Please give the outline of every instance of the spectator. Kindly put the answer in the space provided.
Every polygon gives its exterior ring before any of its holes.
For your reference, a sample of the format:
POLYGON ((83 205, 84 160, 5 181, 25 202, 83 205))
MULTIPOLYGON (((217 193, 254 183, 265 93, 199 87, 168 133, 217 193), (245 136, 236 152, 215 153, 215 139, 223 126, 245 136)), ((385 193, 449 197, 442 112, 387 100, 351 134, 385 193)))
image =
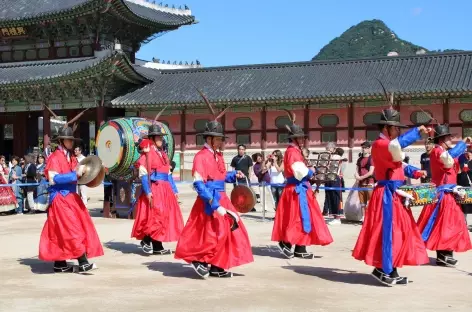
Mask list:
MULTIPOLYGON (((341 224, 341 219, 343 215, 342 208, 342 190, 325 190, 325 201, 324 210, 329 216, 330 212, 334 218, 327 223, 331 225, 336 225, 341 224)), ((338 188, 342 188, 341 177, 339 176, 342 162, 342 155, 344 154, 344 150, 341 148, 336 148, 332 142, 327 145, 327 149, 331 154, 331 161, 337 162, 339 166, 337 171, 335 180, 325 182, 326 187, 338 188)))
POLYGON ((276 150, 271 154, 269 155, 265 163, 265 165, 269 173, 270 177, 270 183, 276 185, 271 185, 271 189, 272 195, 274 199, 274 206, 275 204, 274 210, 276 210, 278 206, 282 193, 283 189, 285 180, 283 173, 284 168, 283 165, 283 155, 280 150, 276 150))
MULTIPOLYGON (((251 157, 249 157, 246 153, 246 149, 245 145, 241 144, 238 147, 238 155, 233 158, 230 166, 235 170, 240 171, 244 174, 246 178, 238 179, 237 178, 237 183, 246 185, 251 186, 247 184, 250 181, 253 170, 252 171, 253 163, 251 157)), ((257 210, 254 208, 251 210, 253 212, 257 210)))
MULTIPOLYGON (((269 184, 270 182, 270 176, 267 169, 264 164, 263 161, 263 157, 261 153, 256 153, 252 155, 252 159, 254 164, 253 168, 254 174, 257 179, 257 182, 260 183, 265 182, 263 183, 269 184)), ((258 195, 256 192, 256 194, 257 202, 260 203, 260 190, 258 195)))
MULTIPOLYGON (((23 180, 24 183, 33 184, 37 183, 36 178, 37 171, 36 170, 36 165, 34 162, 34 154, 29 154, 25 156, 25 164, 23 172, 24 179, 23 180)), ((35 206, 34 199, 37 187, 38 186, 32 185, 34 186, 27 186, 24 188, 27 195, 26 200, 27 208, 30 213, 35 213, 35 206)))
POLYGON ((427 172, 427 176, 425 178, 421 178, 421 183, 430 183, 431 181, 431 177, 430 158, 430 154, 434 146, 434 141, 430 138, 428 138, 425 143, 425 148, 426 152, 422 154, 420 158, 421 170, 423 170, 427 172))
POLYGON ((45 158, 43 155, 39 155, 37 159, 36 171, 37 173, 37 181, 39 182, 39 186, 37 186, 35 202, 35 209, 38 211, 46 211, 48 206, 48 181, 45 176, 45 170, 44 172, 46 166, 45 162, 45 158))
MULTIPOLYGON (((22 170, 19 164, 20 160, 20 158, 16 156, 13 156, 11 161, 12 165, 12 167, 9 174, 9 183, 16 184, 17 184, 21 183, 22 175, 22 170)), ((20 215, 23 214, 24 207, 22 206, 24 205, 23 200, 23 190, 18 186, 14 186, 12 187, 17 203, 16 213, 20 215)))
MULTIPOLYGON (((12 188, 8 186, 3 186, 5 187, 0 187, 0 213, 8 212, 16 208, 17 203, 15 195, 13 192, 12 188)), ((5 158, 2 154, 0 157, 0 184, 8 184, 8 176, 10 171, 6 163, 5 158)))
MULTIPOLYGON (((374 180, 373 175, 374 171, 374 167, 372 163, 371 150, 371 143, 367 141, 361 144, 362 152, 362 157, 359 157, 356 163, 356 169, 355 178, 360 188, 372 188, 374 184, 374 180)), ((358 192, 359 199, 360 205, 361 203, 362 219, 359 221, 363 222, 364 220, 365 210, 370 200, 372 194, 372 190, 362 190, 358 192)))

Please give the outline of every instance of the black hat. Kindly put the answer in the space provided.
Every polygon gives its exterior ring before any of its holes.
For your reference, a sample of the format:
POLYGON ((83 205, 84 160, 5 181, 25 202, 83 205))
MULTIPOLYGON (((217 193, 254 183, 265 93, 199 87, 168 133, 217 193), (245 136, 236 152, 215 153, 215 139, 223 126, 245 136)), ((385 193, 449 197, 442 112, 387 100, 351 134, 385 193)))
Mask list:
POLYGON ((67 128, 61 128, 59 129, 59 133, 54 139, 54 140, 67 139, 77 141, 83 141, 81 140, 83 139, 74 137, 74 132, 73 128, 69 127, 65 127, 67 128))
POLYGON ((152 124, 149 128, 147 137, 158 136, 164 136, 169 134, 167 133, 166 133, 165 129, 158 124, 152 124))
POLYGON ((198 134, 198 135, 214 137, 217 137, 228 138, 224 135, 223 126, 218 120, 219 119, 225 114, 230 107, 230 106, 226 107, 223 111, 218 114, 217 113, 213 106, 209 101, 205 94, 197 88, 197 92, 198 92, 203 99, 209 109, 214 117, 214 120, 207 123, 206 124, 204 132, 198 134))
POLYGON ((371 146, 371 142, 370 141, 366 141, 362 143, 361 146, 361 147, 370 148, 371 146))
POLYGON ((372 124, 394 126, 402 128, 407 128, 409 127, 400 123, 400 113, 396 110, 392 108, 388 108, 383 110, 381 116, 380 121, 374 123, 372 124))
POLYGON ((296 118, 296 114, 288 110, 284 109, 287 113, 290 120, 292 124, 290 125, 286 125, 286 129, 287 129, 289 133, 288 137, 289 139, 300 138, 306 138, 307 136, 301 127, 295 124, 296 118))
POLYGON ((454 135, 456 134, 450 133, 449 126, 444 124, 445 125, 441 125, 439 124, 434 127, 434 130, 435 134, 434 139, 435 139, 446 136, 450 135, 454 135))
POLYGON ((215 120, 207 123, 206 124, 204 132, 198 134, 205 137, 207 136, 216 137, 220 137, 227 138, 224 134, 223 128, 222 124, 215 120))

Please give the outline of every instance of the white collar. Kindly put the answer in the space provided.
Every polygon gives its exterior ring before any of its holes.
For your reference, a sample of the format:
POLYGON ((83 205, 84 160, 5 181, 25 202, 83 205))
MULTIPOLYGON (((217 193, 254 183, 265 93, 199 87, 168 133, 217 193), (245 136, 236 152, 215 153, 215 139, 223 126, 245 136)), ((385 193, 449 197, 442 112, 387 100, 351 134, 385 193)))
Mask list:
POLYGON ((214 151, 211 146, 206 143, 205 142, 204 147, 208 149, 213 153, 214 153, 214 151))
POLYGON ((380 133, 379 136, 379 138, 381 138, 389 140, 391 139, 389 138, 382 133, 380 133))

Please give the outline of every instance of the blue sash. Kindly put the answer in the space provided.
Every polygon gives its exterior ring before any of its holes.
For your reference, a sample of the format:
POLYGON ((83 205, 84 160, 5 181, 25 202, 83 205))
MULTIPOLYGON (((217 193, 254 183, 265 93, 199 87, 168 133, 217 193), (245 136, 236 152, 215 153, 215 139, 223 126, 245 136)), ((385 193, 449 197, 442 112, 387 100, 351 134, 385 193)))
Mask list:
POLYGON ((398 188, 404 184, 404 181, 400 180, 380 180, 377 185, 385 187, 384 188, 382 203, 382 269, 386 274, 390 274, 393 270, 393 196, 398 188))
POLYGON ((453 188, 456 187, 456 184, 446 184, 437 187, 438 196, 438 200, 435 207, 433 212, 428 221, 422 233, 422 239, 426 242, 429 238, 435 223, 438 214, 439 208, 445 193, 448 193, 452 192, 453 188))
POLYGON ((50 185, 48 189, 49 195, 49 204, 51 204, 59 192, 62 196, 66 196, 70 193, 76 193, 77 191, 77 184, 67 183, 63 183, 65 184, 56 184, 51 186, 50 185))
POLYGON ((152 172, 150 176, 151 181, 154 182, 161 181, 165 181, 169 182, 169 174, 164 173, 160 172, 152 172))
POLYGON ((302 219, 303 229, 306 234, 311 233, 311 221, 309 208, 308 203, 307 192, 309 188, 308 183, 305 179, 299 180, 294 177, 287 178, 287 185, 295 185, 295 192, 298 194, 299 200, 300 211, 302 219))

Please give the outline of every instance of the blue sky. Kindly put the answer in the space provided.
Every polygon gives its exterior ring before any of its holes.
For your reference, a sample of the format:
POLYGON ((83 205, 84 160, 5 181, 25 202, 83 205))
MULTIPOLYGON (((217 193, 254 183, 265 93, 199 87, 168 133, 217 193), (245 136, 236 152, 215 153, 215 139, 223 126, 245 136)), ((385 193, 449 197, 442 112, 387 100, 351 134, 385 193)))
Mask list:
MULTIPOLYGON (((297 0, 291 1, 269 0, 185 0, 199 24, 187 26, 166 34, 143 46, 136 57, 149 60, 156 56, 162 60, 190 61, 198 59, 204 67, 215 66, 299 61, 310 60, 321 48, 350 27, 364 20, 371 19, 382 19, 400 38, 430 49, 446 49, 450 48, 472 50, 472 0, 396 0, 392 1, 372 0, 297 0)), ((183 3, 168 3, 179 5, 183 3)))

